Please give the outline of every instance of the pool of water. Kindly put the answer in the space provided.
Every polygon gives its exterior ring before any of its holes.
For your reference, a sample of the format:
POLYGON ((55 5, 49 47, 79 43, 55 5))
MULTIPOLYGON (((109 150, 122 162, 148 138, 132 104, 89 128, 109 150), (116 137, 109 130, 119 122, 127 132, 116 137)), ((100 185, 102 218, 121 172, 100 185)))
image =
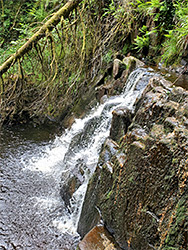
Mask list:
POLYGON ((40 249, 50 250, 71 249, 75 249, 78 239, 78 235, 66 233, 55 226, 53 222, 58 216, 62 218, 63 211, 65 208, 63 203, 59 194, 59 182, 60 174, 43 173, 39 170, 34 171, 26 167, 31 159, 40 158, 51 146, 57 132, 56 128, 48 127, 35 128, 29 127, 26 128, 20 127, 12 129, 5 129, 0 131, 0 186, 1 190, 0 195, 0 250, 25 249, 23 250, 31 249, 35 250, 40 249))

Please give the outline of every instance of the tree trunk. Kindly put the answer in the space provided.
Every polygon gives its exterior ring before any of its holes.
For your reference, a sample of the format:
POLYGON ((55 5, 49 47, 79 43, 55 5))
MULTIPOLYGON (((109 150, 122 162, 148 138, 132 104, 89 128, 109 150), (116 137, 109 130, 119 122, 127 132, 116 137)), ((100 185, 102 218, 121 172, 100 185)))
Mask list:
POLYGON ((44 37, 47 30, 52 31, 55 26, 60 22, 61 18, 62 17, 66 18, 72 10, 74 10, 82 0, 70 0, 61 8, 44 24, 28 41, 11 56, 0 66, 0 77, 20 58, 28 51, 32 49, 34 44, 39 41, 42 37, 44 37))

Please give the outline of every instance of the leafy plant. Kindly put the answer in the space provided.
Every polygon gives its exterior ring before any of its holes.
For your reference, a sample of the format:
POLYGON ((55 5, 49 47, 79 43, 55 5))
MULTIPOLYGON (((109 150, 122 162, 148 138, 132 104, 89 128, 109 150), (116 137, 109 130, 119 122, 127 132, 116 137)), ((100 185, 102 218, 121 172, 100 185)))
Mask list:
POLYGON ((110 3, 108 8, 104 8, 103 10, 104 10, 103 18, 104 17, 110 14, 113 14, 116 10, 114 2, 114 0, 111 0, 111 3, 110 3))
POLYGON ((137 0, 138 7, 143 14, 144 12, 144 15, 148 15, 153 16, 154 19, 152 20, 156 21, 160 21, 160 25, 168 25, 170 20, 174 17, 170 15, 174 13, 173 12, 174 8, 173 7, 172 1, 162 0, 164 1, 158 0, 145 1, 143 0, 137 0), (167 23, 163 23, 164 19, 167 23))
POLYGON ((150 44, 150 35, 153 33, 158 32, 154 29, 150 31, 146 30, 148 29, 147 26, 143 25, 143 27, 139 29, 140 32, 142 36, 137 35, 137 37, 135 39, 135 49, 139 49, 137 50, 140 51, 145 48, 148 48, 150 44))
POLYGON ((111 50, 109 50, 103 57, 104 62, 108 63, 107 64, 111 62, 113 57, 113 51, 111 50))
POLYGON ((145 0, 137 0, 137 2, 139 10, 143 12, 144 14, 153 15, 155 14, 155 11, 153 11, 157 8, 160 8, 163 3, 164 2, 162 2, 159 0, 143 1, 145 0))
POLYGON ((175 8, 175 15, 176 25, 173 29, 169 30, 167 34, 164 36, 167 38, 164 44, 163 43, 164 51, 162 58, 164 60, 165 64, 169 64, 171 63, 178 62, 182 56, 186 56, 187 52, 186 53, 188 46, 188 2, 186 1, 182 2, 178 1, 174 4, 175 8))

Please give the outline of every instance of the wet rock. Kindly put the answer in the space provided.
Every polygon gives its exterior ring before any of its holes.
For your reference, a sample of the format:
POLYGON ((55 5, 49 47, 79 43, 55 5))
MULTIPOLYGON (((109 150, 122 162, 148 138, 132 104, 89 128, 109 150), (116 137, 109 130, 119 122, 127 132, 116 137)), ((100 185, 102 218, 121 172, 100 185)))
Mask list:
MULTIPOLYGON (((115 95, 120 94, 123 89, 124 86, 127 78, 124 79, 122 78, 115 80, 111 78, 105 83, 105 84, 97 88, 96 91, 97 99, 100 101, 101 100, 103 96, 111 96, 115 95)), ((127 75, 128 77, 128 74, 127 75)))
POLYGON ((79 244, 79 249, 82 250, 120 250, 120 247, 115 242, 113 238, 109 233, 104 227, 105 226, 95 226, 83 239, 79 244))
POLYGON ((114 79, 118 79, 122 74, 122 72, 126 69, 126 65, 124 63, 123 64, 121 60, 117 59, 115 59, 113 65, 113 75, 114 79))
POLYGON ((106 195, 112 186, 113 180, 111 168, 109 168, 108 163, 104 163, 101 169, 98 165, 92 177, 89 182, 87 191, 80 218, 78 225, 78 229, 77 230, 79 234, 83 237, 95 226, 99 224, 102 218, 101 215, 100 210, 97 205, 99 200, 101 199, 101 195, 106 195), (103 185, 105 181, 106 185, 103 185))
POLYGON ((170 131, 171 133, 175 128, 177 125, 178 127, 178 122, 176 118, 172 117, 167 117, 164 122, 164 128, 170 131))
POLYGON ((186 117, 188 118, 188 103, 184 103, 180 110, 181 110, 182 114, 186 117))
POLYGON ((119 146, 117 143, 110 139, 107 139, 104 144, 101 152, 100 155, 98 163, 101 167, 104 163, 106 163, 111 160, 112 156, 116 154, 117 154, 117 153, 119 146))
POLYGON ((180 103, 184 102, 187 97, 188 99, 188 91, 186 91, 181 87, 174 87, 171 92, 170 95, 170 99, 173 101, 180 103))
POLYGON ((99 223, 101 219, 100 215, 96 206, 98 197, 99 183, 99 178, 101 169, 98 166, 89 182, 86 195, 84 200, 85 200, 83 205, 81 215, 79 221, 77 230, 80 235, 82 238, 95 226, 99 223))
POLYGON ((136 146, 137 150, 139 149, 144 150, 145 150, 145 144, 142 143, 138 141, 134 141, 130 146, 131 146, 132 150, 134 150, 136 146))
POLYGON ((152 137, 156 139, 158 139, 162 137, 163 137, 163 136, 165 132, 164 133, 164 128, 163 124, 154 124, 150 132, 152 137))
POLYGON ((135 141, 140 141, 144 143, 148 140, 148 135, 145 129, 141 128, 131 128, 132 133, 131 131, 132 137, 133 137, 135 141))
POLYGON ((123 74, 120 79, 115 80, 113 83, 113 87, 111 95, 117 94, 122 92, 123 89, 125 85, 126 79, 123 78, 123 74))
POLYGON ((145 64, 141 61, 138 59, 132 56, 127 56, 129 57, 125 57, 123 60, 123 62, 127 67, 129 69, 132 71, 136 68, 141 67, 143 67, 145 64))
POLYGON ((184 126, 188 129, 188 120, 187 118, 184 122, 184 126))
POLYGON ((123 249, 130 247, 136 250, 149 249, 187 249, 187 231, 188 219, 185 215, 188 210, 188 181, 187 168, 188 150, 187 107, 187 91, 181 88, 172 87, 172 84, 159 77, 153 77, 135 106, 135 112, 134 116, 124 109, 118 109, 113 112, 112 127, 110 133, 111 139, 115 140, 117 145, 115 154, 110 154, 109 151, 101 151, 101 162, 100 160, 97 168, 89 183, 80 220, 82 227, 82 236, 88 232, 89 225, 92 218, 96 218, 96 213, 91 213, 96 206, 99 210, 103 221, 108 230, 123 249))
POLYGON ((84 176, 84 171, 85 167, 84 162, 80 159, 77 164, 75 168, 70 172, 71 171, 68 171, 62 174, 62 178, 60 191, 60 195, 64 202, 67 208, 70 204, 70 200, 72 197, 74 193, 83 183, 85 179, 84 176))
POLYGON ((101 100, 101 99, 104 95, 109 96, 111 96, 119 94, 123 89, 125 85, 127 79, 130 74, 135 68, 144 66, 144 63, 137 59, 131 56, 124 58, 122 62, 121 60, 116 58, 113 63, 112 77, 111 75, 104 75, 100 82, 100 84, 97 84, 96 91, 96 96, 99 101, 101 100))
POLYGON ((112 82, 111 81, 97 88, 96 91, 97 99, 100 100, 101 100, 101 99, 104 95, 106 96, 110 96, 110 92, 112 92, 113 86, 112 82))
MULTIPOLYGON (((84 129, 84 133, 78 133, 71 142, 69 148, 69 149, 65 156, 65 160, 70 161, 70 159, 69 159, 73 153, 77 150, 78 150, 79 147, 83 147, 87 146, 90 142, 91 135, 93 134, 98 124, 100 117, 94 117, 91 119, 85 124, 84 129)), ((70 167, 71 169, 71 166, 70 167)))
POLYGON ((171 116, 176 115, 174 114, 178 111, 179 107, 179 103, 173 101, 169 101, 169 102, 164 103, 164 108, 167 114, 169 114, 171 116))
POLYGON ((78 177, 77 176, 74 176, 70 177, 70 178, 67 183, 62 186, 60 190, 60 194, 65 203, 65 204, 67 208, 70 204, 70 200, 72 197, 72 196, 74 193, 79 187, 82 183, 78 177))
POLYGON ((130 73, 131 73, 131 70, 127 69, 123 71, 121 76, 120 79, 121 82, 124 83, 124 86, 126 82, 130 73))
POLYGON ((107 95, 103 95, 100 100, 100 103, 103 104, 107 101, 108 98, 107 95))
POLYGON ((128 131, 128 128, 131 123, 133 115, 131 109, 130 111, 127 107, 123 107, 121 108, 115 109, 112 114, 114 114, 113 115, 110 132, 110 138, 112 138, 112 140, 117 141, 128 131))
POLYGON ((71 115, 68 117, 67 116, 65 120, 64 118, 63 125, 65 128, 70 128, 75 121, 75 118, 73 114, 71 115))

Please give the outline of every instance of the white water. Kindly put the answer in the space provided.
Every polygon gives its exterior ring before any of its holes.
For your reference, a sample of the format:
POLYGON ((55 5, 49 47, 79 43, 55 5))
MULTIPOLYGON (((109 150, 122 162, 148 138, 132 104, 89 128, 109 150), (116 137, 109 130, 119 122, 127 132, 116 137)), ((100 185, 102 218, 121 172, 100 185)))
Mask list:
POLYGON ((47 250, 74 249, 74 243, 78 238, 76 231, 80 213, 86 190, 88 181, 90 177, 95 169, 98 159, 102 144, 109 135, 110 126, 112 117, 112 112, 116 107, 125 106, 132 108, 137 97, 141 94, 149 79, 153 74, 144 69, 138 69, 130 75, 124 90, 121 95, 109 98, 105 103, 97 106, 83 119, 77 119, 70 129, 66 130, 61 136, 57 136, 53 142, 41 146, 37 145, 32 146, 30 142, 21 142, 21 146, 17 149, 15 154, 8 156, 7 160, 1 159, 4 166, 3 171, 3 175, 0 174, 2 181, 3 191, 0 197, 0 211, 2 207, 0 227, 0 249, 19 249, 43 249, 47 250), (82 184, 73 195, 69 207, 66 207, 60 195, 60 185, 66 184, 72 175, 79 172, 80 165, 83 173, 82 184))
MULTIPOLYGON (((77 119, 70 129, 69 129, 61 136, 56 138, 53 144, 43 152, 42 157, 33 157, 26 167, 33 171, 41 171, 45 174, 54 175, 58 184, 61 180, 61 174, 64 173, 73 171, 79 159, 83 160, 87 167, 85 170, 85 181, 74 194, 71 200, 70 213, 66 211, 63 215, 53 220, 53 225, 63 232, 76 233, 78 221, 89 178, 95 169, 101 147, 105 140, 109 135, 110 125, 112 117, 112 112, 116 107, 125 106, 132 109, 136 99, 141 93, 148 81, 148 77, 152 75, 143 69, 138 69, 130 75, 124 90, 121 95, 109 98, 106 102, 91 110, 90 114, 83 119, 77 119)), ((57 193, 54 197, 37 198, 37 200, 44 209, 56 206, 60 202, 56 200, 57 193)))

